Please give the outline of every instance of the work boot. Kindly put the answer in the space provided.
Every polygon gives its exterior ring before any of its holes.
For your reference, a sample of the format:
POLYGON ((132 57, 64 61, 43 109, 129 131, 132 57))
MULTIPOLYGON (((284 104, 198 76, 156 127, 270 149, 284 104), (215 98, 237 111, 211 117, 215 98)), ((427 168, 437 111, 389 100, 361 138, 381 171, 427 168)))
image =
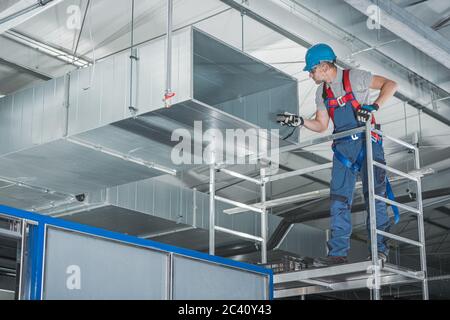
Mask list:
POLYGON ((328 256, 325 258, 321 258, 315 259, 314 264, 312 264, 316 267, 328 266, 332 266, 337 265, 344 264, 348 263, 347 257, 343 256, 328 256))
MULTIPOLYGON (((381 252, 378 252, 378 258, 380 261, 381 259, 383 263, 386 263, 388 259, 388 257, 385 253, 381 252)), ((371 261, 372 260, 372 256, 370 254, 367 258, 368 261, 371 261)))

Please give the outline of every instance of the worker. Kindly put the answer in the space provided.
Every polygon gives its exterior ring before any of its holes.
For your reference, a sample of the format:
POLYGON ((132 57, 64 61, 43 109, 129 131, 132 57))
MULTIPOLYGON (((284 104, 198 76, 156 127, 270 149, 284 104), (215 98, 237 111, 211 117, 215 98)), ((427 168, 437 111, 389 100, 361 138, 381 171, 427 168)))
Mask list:
MULTIPOLYGON (((318 44, 308 50, 306 56, 306 65, 305 70, 318 86, 315 100, 317 108, 315 119, 309 120, 299 116, 288 113, 280 114, 277 120, 280 124, 295 127, 303 126, 312 131, 320 133, 327 131, 330 118, 334 125, 334 134, 363 126, 371 119, 373 125, 376 125, 373 114, 393 96, 397 89, 397 84, 393 81, 378 75, 373 75, 369 72, 357 69, 343 70, 336 66, 337 57, 332 48, 325 44, 318 44), (369 103, 370 89, 380 90, 379 95, 373 103, 369 103)), ((331 234, 327 245, 329 250, 328 256, 320 261, 328 265, 347 263, 347 258, 350 247, 350 239, 352 231, 351 216, 351 209, 356 178, 359 172, 363 183, 363 191, 367 210, 369 208, 368 199, 367 166, 365 154, 365 132, 359 134, 335 140, 332 147, 334 152, 330 190, 331 234)), ((380 196, 392 198, 392 194, 385 170, 375 167, 374 172, 375 193, 380 196)), ((381 201, 376 201, 376 214, 377 228, 382 231, 388 232, 391 225, 387 212, 387 205, 381 201)), ((382 137, 373 132, 372 136, 373 146, 373 160, 386 164, 382 142, 382 137)), ((377 240, 378 258, 386 262, 388 255, 388 248, 385 237, 378 235, 377 240)), ((367 214, 367 224, 370 252, 370 218, 367 214)), ((395 207, 395 219, 398 220, 398 211, 395 207)), ((368 259, 372 259, 370 253, 368 259)))

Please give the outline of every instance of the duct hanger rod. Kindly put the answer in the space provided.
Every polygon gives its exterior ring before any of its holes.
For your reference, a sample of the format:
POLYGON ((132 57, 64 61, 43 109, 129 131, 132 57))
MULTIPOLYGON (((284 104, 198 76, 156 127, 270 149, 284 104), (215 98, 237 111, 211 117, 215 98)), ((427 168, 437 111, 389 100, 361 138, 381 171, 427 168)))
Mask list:
POLYGON ((167 18, 167 30, 166 53, 166 89, 164 97, 164 100, 166 107, 170 107, 170 99, 174 97, 175 93, 172 90, 172 44, 173 22, 173 0, 167 0, 168 7, 167 18))

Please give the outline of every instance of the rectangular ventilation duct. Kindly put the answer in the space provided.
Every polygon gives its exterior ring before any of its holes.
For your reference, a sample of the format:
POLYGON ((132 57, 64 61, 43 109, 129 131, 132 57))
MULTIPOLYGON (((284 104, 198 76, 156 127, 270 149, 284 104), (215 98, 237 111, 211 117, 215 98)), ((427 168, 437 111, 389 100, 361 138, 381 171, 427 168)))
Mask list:
MULTIPOLYGON (((193 133, 194 121, 202 121, 204 131, 214 128, 224 133, 226 129, 279 128, 274 120, 277 113, 286 111, 298 113, 297 80, 225 44, 194 28, 190 28, 173 33, 173 90, 176 94, 170 108, 166 108, 163 101, 165 80, 165 36, 137 48, 138 62, 133 64, 135 69, 131 73, 129 52, 119 54, 88 68, 79 69, 61 78, 55 79, 30 89, 26 89, 0 99, 0 154, 2 158, 0 165, 0 180, 17 182, 1 189, 0 202, 7 205, 12 202, 15 207, 34 206, 38 207, 61 199, 61 194, 75 195, 143 180, 161 175, 175 174, 193 166, 175 165, 171 160, 171 153, 176 142, 170 141, 174 129, 185 129, 193 133), (33 202, 19 187, 24 184, 37 187, 33 202), (130 108, 130 100, 137 110, 137 114, 133 114, 130 108), (133 78, 134 87, 130 88, 130 74, 133 78), (43 195, 42 188, 48 191, 43 195)), ((280 136, 286 135, 291 131, 286 128, 280 131, 280 136)))

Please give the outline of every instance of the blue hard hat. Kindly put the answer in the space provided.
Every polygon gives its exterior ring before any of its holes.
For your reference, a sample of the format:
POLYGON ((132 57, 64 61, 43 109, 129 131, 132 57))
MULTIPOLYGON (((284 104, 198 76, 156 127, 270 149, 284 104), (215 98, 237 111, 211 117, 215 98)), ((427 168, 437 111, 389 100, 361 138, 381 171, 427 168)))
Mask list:
POLYGON ((321 63, 321 62, 326 61, 332 62, 336 60, 337 58, 332 48, 329 46, 325 44, 317 44, 312 47, 307 51, 306 58, 306 65, 304 69, 304 71, 310 72, 313 68, 321 63))

